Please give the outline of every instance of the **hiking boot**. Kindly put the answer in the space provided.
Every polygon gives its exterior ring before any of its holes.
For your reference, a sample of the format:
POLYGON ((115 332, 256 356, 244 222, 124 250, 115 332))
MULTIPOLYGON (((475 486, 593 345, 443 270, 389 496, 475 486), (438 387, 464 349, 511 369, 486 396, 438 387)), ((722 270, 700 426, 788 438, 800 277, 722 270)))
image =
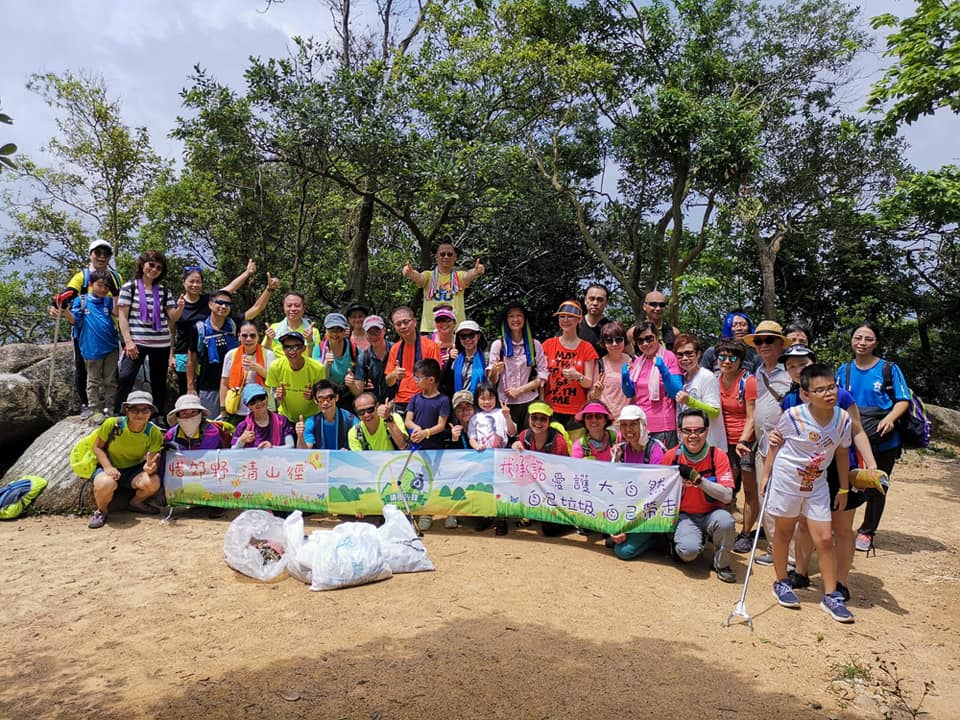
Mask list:
POLYGON ((781 606, 791 608, 800 608, 800 603, 799 599, 787 580, 776 580, 773 585, 773 595, 781 606))
POLYGON ((79 413, 80 420, 86 420, 90 418, 92 413, 91 409, 90 409, 89 405, 83 404, 80 408, 80 415, 79 413))
POLYGON ((447 529, 455 529, 459 527, 459 523, 456 517, 452 516, 447 516, 444 521, 444 527, 447 529))
POLYGON ((836 592, 839 592, 842 596, 845 603, 850 601, 851 595, 848 587, 843 584, 839 582, 836 582, 836 592))
POLYGON ((729 566, 718 568, 714 562, 713 569, 716 573, 719 580, 726 583, 736 583, 736 575, 729 566))
POLYGON ((869 552, 873 545, 873 536, 865 533, 858 533, 855 544, 856 550, 862 552, 869 552))
POLYGON ((508 534, 508 526, 506 518, 497 518, 495 525, 495 535, 500 536, 504 536, 508 534))
POLYGON ((738 534, 733 547, 733 551, 739 554, 747 554, 752 550, 753 544, 753 534, 742 532, 738 534))
POLYGON ((128 505, 128 510, 132 512, 152 515, 159 514, 160 510, 156 507, 148 503, 135 500, 131 500, 128 505))
POLYGON ((429 530, 432 526, 432 516, 420 516, 418 519, 418 527, 421 532, 429 530))
POLYGON ((819 607, 835 620, 842 623, 850 623, 854 622, 854 616, 851 611, 847 608, 841 592, 836 591, 828 595, 824 595, 819 607))
POLYGON ((759 565, 768 566, 773 566, 773 555, 769 552, 764 553, 755 557, 755 563, 759 565))
POLYGON ((102 512, 98 509, 93 514, 88 524, 88 528, 93 529, 99 529, 105 525, 107 518, 107 514, 102 512))

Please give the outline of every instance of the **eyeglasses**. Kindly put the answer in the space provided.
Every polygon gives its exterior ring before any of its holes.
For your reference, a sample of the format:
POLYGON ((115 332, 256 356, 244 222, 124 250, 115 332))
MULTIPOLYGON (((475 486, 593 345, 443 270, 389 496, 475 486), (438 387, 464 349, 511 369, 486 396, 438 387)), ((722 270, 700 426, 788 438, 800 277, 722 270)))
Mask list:
POLYGON ((418 383, 426 379, 427 376, 417 375, 413 375, 413 378, 414 382, 418 383))
POLYGON ((473 339, 477 337, 477 333, 473 332, 461 332, 458 337, 465 340, 469 339, 473 339))
POLYGON ((411 318, 404 319, 399 319, 393 321, 394 326, 401 327, 408 325, 415 321, 411 318))
POLYGON ((675 351, 676 358, 691 358, 696 356, 697 352, 693 350, 687 351, 675 351))
POLYGON ((283 344, 283 349, 285 353, 291 353, 296 352, 302 350, 305 346, 302 344, 283 344))
POLYGON ((258 333, 254 332, 255 333, 240 333, 239 336, 241 338, 256 338, 258 337, 258 333))
POLYGON ((741 358, 737 355, 718 354, 717 357, 718 362, 731 362, 731 363, 740 361, 741 358))
POLYGON ((808 392, 821 397, 825 395, 835 393, 837 390, 837 385, 838 384, 834 383, 829 385, 821 387, 808 389, 807 392, 808 392))
POLYGON ((639 344, 648 344, 653 342, 657 340, 657 337, 654 335, 650 335, 639 338, 639 344))
POLYGON ((625 342, 625 338, 621 336, 615 337, 605 337, 603 340, 604 344, 622 344, 625 342))
POLYGON ((697 428, 681 428, 680 433, 686 436, 699 436, 703 435, 707 432, 707 428, 703 427, 699 427, 697 428))
POLYGON ((371 414, 375 412, 375 406, 368 406, 370 407, 358 408, 355 407, 355 414, 359 417, 363 417, 367 415, 371 414))
POLYGON ((108 258, 112 256, 112 252, 109 250, 103 248, 99 248, 92 251, 92 254, 98 257, 106 257, 108 258))
POLYGON ((131 414, 150 414, 154 411, 150 406, 127 406, 127 412, 131 414))
POLYGON ((222 300, 216 299, 218 300, 212 300, 213 303, 219 306, 224 307, 232 307, 232 301, 222 300))
POLYGON ((647 302, 646 304, 654 308, 666 308, 668 303, 666 302, 647 302))
POLYGON ((437 253, 437 257, 455 257, 456 253, 452 251, 443 251, 437 253))
POLYGON ((755 336, 753 339, 753 343, 758 346, 762 345, 771 344, 771 345, 778 342, 782 342, 781 338, 773 336, 762 336, 755 336))
POLYGON ((335 401, 336 395, 331 393, 332 394, 317 395, 315 400, 319 403, 323 403, 335 401))

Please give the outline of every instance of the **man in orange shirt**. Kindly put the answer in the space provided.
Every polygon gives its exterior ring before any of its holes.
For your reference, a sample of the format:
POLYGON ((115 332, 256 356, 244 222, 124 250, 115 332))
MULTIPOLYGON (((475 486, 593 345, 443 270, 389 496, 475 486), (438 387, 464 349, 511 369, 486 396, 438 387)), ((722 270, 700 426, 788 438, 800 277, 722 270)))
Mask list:
POLYGON ((409 306, 399 306, 391 312, 391 321, 400 339, 391 347, 385 368, 385 379, 388 387, 395 390, 394 411, 403 415, 410 400, 419 390, 413 372, 414 365, 421 360, 431 358, 440 363, 439 346, 432 340, 417 333, 415 313, 409 306))

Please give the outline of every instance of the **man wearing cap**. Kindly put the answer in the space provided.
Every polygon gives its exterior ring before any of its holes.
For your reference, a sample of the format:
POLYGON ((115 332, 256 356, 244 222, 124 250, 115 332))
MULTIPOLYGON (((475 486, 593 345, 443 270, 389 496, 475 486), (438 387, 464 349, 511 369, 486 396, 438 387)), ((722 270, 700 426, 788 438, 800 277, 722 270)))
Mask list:
POLYGON ((680 330, 669 323, 664 323, 665 311, 669 303, 664 294, 658 291, 650 291, 645 297, 643 305, 646 321, 655 325, 663 344, 667 349, 672 351, 675 337, 680 334, 680 330))
POLYGON ((436 304, 445 303, 451 304, 457 321, 465 320, 464 291, 478 277, 484 274, 485 268, 478 258, 473 268, 467 271, 458 271, 454 269, 457 258, 457 252, 451 243, 443 242, 438 246, 436 256, 437 264, 431 273, 414 270, 408 261, 402 269, 402 275, 423 290, 423 318, 419 332, 428 334, 434 331, 433 314, 436 304))
POLYGON ((448 423, 445 433, 446 440, 444 449, 471 449, 467 432, 470 420, 473 416, 475 411, 474 397, 472 392, 468 390, 460 390, 453 395, 452 402, 453 413, 456 420, 455 424, 448 423))
POLYGON ((375 395, 378 404, 384 403, 388 398, 390 390, 386 382, 386 363, 393 343, 385 338, 385 321, 378 315, 368 315, 363 322, 363 330, 368 341, 368 347, 359 354, 355 367, 353 381, 347 385, 352 394, 356 396, 365 391, 370 391, 375 395))
MULTIPOLYGON (((60 308, 70 308, 74 298, 86 295, 89 290, 89 277, 91 272, 101 270, 108 273, 108 294, 116 299, 122 284, 122 277, 108 266, 113 253, 111 244, 102 238, 91 242, 88 249, 89 257, 88 267, 74 274, 63 291, 54 297, 54 305, 50 310, 51 317, 58 318, 60 308)), ((86 386, 87 382, 86 367, 79 346, 79 331, 75 324, 72 335, 74 350, 74 387, 81 404, 80 413, 81 419, 87 419, 91 414, 86 386)))
MULTIPOLYGON (((326 371, 326 379, 339 385, 347 384, 352 386, 354 378, 354 368, 358 355, 358 349, 352 342, 348 335, 349 325, 346 316, 340 313, 328 313, 324 319, 324 337, 321 342, 314 346, 312 358, 325 365, 326 371)), ((341 405, 348 410, 352 407, 352 395, 344 393, 341 399, 341 405)))
POLYGON ((577 330, 579 337, 591 343, 601 359, 606 353, 606 348, 602 342, 601 333, 604 325, 611 321, 603 315, 608 303, 609 292, 605 286, 595 282, 586 289, 585 302, 586 313, 578 325, 577 330))
POLYGON ((662 460, 663 465, 678 465, 683 482, 678 521, 673 538, 675 557, 684 563, 693 562, 700 554, 708 538, 714 545, 712 568, 722 582, 736 583, 736 577, 730 566, 730 558, 736 536, 735 520, 725 506, 732 500, 734 480, 725 448, 714 448, 707 441, 709 417, 700 409, 686 409, 679 414, 679 430, 680 444, 666 452, 662 460))
POLYGON ((135 494, 128 507, 130 511, 154 514, 160 511, 146 502, 160 490, 159 462, 163 441, 163 433, 149 418, 157 412, 151 393, 133 390, 121 405, 121 417, 108 417, 99 427, 93 450, 99 464, 93 475, 93 487, 96 509, 88 524, 91 529, 101 528, 106 522, 110 503, 118 486, 132 489, 135 494))
POLYGON ((350 329, 349 339, 351 340, 358 351, 365 350, 369 345, 369 341, 366 336, 363 326, 364 319, 371 313, 363 304, 355 303, 349 306, 344 313, 348 322, 350 329))
POLYGON ((188 336, 186 374, 187 394, 199 396, 200 400, 211 416, 226 415, 226 409, 220 406, 220 388, 224 362, 228 353, 240 346, 235 323, 230 316, 233 300, 233 294, 225 289, 220 289, 210 295, 208 304, 210 312, 206 319, 197 320, 190 329, 188 336))
POLYGON ((348 446, 351 451, 381 451, 404 450, 408 444, 408 436, 402 417, 392 411, 392 403, 378 405, 372 392, 364 392, 356 398, 354 412, 360 421, 348 431, 348 446))
MULTIPOLYGON (((760 360, 755 371, 757 382, 757 397, 754 416, 754 422, 757 441, 755 467, 762 468, 769 452, 769 433, 774 430, 782 412, 781 402, 792 384, 789 375, 779 360, 785 346, 790 344, 789 339, 783 335, 781 324, 771 320, 764 320, 757 325, 754 333, 744 335, 744 342, 756 350, 760 360)), ((766 514, 763 519, 763 527, 768 543, 772 543, 775 524, 772 516, 766 514)), ((756 558, 756 562, 763 565, 772 565, 772 556, 769 552, 756 558)))
POLYGON ((293 422, 297 422, 300 417, 307 417, 317 414, 320 410, 319 406, 314 402, 312 390, 314 383, 326 377, 325 365, 305 356, 306 344, 304 337, 299 331, 289 330, 277 339, 282 355, 268 369, 265 385, 272 390, 280 413, 293 422))
POLYGON ((293 423, 286 417, 269 409, 267 399, 267 389, 263 386, 253 383, 245 386, 242 391, 242 400, 251 412, 237 425, 231 444, 235 448, 250 448, 263 449, 277 447, 293 448, 295 444, 295 429, 293 423))
POLYGON ((385 369, 385 382, 390 389, 395 388, 395 411, 405 415, 407 405, 412 397, 419 391, 414 376, 414 364, 425 359, 433 359, 440 363, 439 347, 432 340, 417 333, 416 317, 412 309, 407 306, 398 306, 391 314, 391 320, 400 340, 391 347, 385 369))

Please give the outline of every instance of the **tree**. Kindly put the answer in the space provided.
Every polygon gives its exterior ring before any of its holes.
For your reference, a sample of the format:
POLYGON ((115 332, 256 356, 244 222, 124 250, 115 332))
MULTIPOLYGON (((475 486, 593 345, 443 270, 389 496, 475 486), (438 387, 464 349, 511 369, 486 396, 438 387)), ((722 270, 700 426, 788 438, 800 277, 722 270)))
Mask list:
POLYGON ((870 21, 874 29, 895 28, 886 39, 887 48, 883 56, 895 59, 882 78, 872 86, 867 103, 867 110, 882 111, 886 108, 883 126, 885 132, 893 134, 901 123, 911 124, 923 115, 929 115, 944 107, 951 109, 955 113, 960 112, 960 9, 957 3, 943 0, 918 0, 916 14, 901 20, 891 14, 879 15, 870 21))
MULTIPOLYGON (((17 146, 13 143, 6 143, 0 147, 0 173, 5 167, 9 169, 16 169, 15 163, 8 157, 12 155, 17 151, 17 146)), ((12 118, 5 113, 0 112, 0 123, 7 124, 13 124, 12 118)))

